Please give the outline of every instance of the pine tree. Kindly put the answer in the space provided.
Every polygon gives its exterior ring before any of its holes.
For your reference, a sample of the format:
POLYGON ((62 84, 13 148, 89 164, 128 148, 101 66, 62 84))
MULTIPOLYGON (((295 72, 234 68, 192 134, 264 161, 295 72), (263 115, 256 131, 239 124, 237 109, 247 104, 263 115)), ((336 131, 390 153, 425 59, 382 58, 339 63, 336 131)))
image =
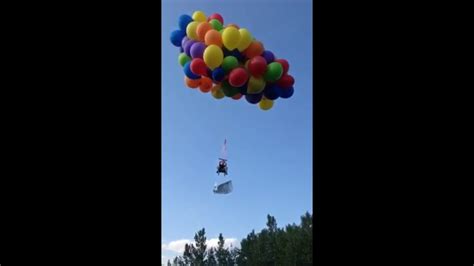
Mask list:
POLYGON ((171 266, 170 260, 168 258, 167 265, 167 266, 171 266))
POLYGON ((207 257, 207 265, 212 266, 216 266, 217 264, 216 258, 215 255, 215 250, 212 246, 209 250, 207 257))
POLYGON ((228 250, 224 248, 225 240, 221 232, 219 235, 218 247, 216 252, 216 256, 218 264, 219 265, 227 265, 227 263, 229 255, 230 255, 228 250))
POLYGON ((193 252, 194 247, 191 245, 193 244, 189 245, 186 242, 185 247, 183 254, 183 261, 185 265, 190 265, 188 264, 194 263, 195 257, 194 259, 193 252))
POLYGON ((206 257, 207 253, 206 249, 207 249, 205 233, 205 229, 204 228, 202 229, 196 233, 194 239, 195 239, 196 247, 193 249, 194 265, 198 266, 202 266, 205 265, 206 261, 206 257))

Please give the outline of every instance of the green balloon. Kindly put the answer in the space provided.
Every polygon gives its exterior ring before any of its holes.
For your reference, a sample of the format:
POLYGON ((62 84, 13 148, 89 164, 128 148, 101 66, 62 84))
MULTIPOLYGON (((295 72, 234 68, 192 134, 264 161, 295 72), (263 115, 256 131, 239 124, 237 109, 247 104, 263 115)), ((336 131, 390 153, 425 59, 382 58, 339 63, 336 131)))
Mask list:
POLYGON ((233 97, 234 96, 240 92, 240 89, 235 87, 232 87, 228 82, 228 80, 226 80, 222 82, 222 87, 221 87, 223 92, 225 96, 229 97, 233 97))
POLYGON ((209 23, 211 24, 212 28, 218 31, 221 31, 223 29, 223 25, 221 24, 219 20, 215 19, 212 19, 209 23))
POLYGON ((249 79, 247 87, 247 93, 250 94, 257 94, 263 91, 265 87, 266 83, 264 79, 262 78, 256 78, 252 76, 249 79))
POLYGON ((179 64, 184 67, 184 66, 187 62, 191 61, 191 58, 187 55, 185 53, 181 53, 178 58, 179 64))
POLYGON ((283 68, 281 64, 277 62, 273 62, 269 64, 268 63, 266 71, 264 75, 264 79, 267 81, 276 81, 281 78, 281 77, 283 73, 283 68))
POLYGON ((239 66, 239 63, 236 57, 232 56, 228 56, 224 58, 222 63, 222 67, 225 72, 228 73, 233 69, 239 66))

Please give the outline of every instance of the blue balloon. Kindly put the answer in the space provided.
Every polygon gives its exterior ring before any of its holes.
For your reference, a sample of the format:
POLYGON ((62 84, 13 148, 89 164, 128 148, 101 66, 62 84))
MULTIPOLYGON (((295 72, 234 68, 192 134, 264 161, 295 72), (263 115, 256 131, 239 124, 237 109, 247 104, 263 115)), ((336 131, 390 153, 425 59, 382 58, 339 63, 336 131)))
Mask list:
POLYGON ((248 102, 252 104, 257 104, 262 99, 263 93, 261 92, 262 93, 254 94, 246 94, 245 97, 248 102))
POLYGON ((247 91, 248 83, 247 81, 243 86, 239 87, 240 94, 245 95, 247 95, 247 91))
POLYGON ((190 61, 185 64, 183 70, 184 68, 184 72, 186 76, 190 79, 199 79, 200 77, 199 75, 195 75, 194 72, 193 74, 190 68, 191 61, 190 61))
POLYGON ((217 82, 219 82, 223 80, 225 76, 225 71, 220 67, 215 68, 212 72, 212 79, 217 82))
POLYGON ((264 57, 268 65, 269 64, 273 62, 275 58, 273 53, 271 51, 265 50, 262 54, 261 56, 264 57))
POLYGON ((171 41, 174 46, 179 47, 181 46, 181 42, 184 37, 186 36, 185 32, 184 32, 180 30, 176 30, 172 32, 170 38, 171 41))
POLYGON ((263 92, 265 97, 270 100, 275 100, 279 98, 280 96, 280 92, 281 88, 274 84, 267 84, 263 92))
POLYGON ((244 56, 240 53, 238 49, 234 49, 234 50, 230 52, 230 56, 231 55, 237 58, 238 61, 241 62, 244 60, 244 56))
POLYGON ((280 88, 280 97, 285 99, 289 98, 293 95, 294 91, 294 89, 295 88, 291 87, 287 89, 280 88))
POLYGON ((179 26, 182 31, 186 32, 186 29, 189 23, 193 21, 192 17, 188 15, 184 14, 179 17, 179 26))

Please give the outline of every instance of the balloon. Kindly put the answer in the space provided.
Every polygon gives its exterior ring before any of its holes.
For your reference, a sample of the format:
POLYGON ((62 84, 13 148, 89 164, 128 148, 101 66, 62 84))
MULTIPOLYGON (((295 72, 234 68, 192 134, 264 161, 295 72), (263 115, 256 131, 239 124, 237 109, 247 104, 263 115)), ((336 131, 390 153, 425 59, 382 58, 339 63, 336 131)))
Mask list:
POLYGON ((191 56, 191 55, 190 51, 193 44, 197 42, 193 40, 190 40, 186 42, 183 47, 185 53, 189 56, 191 56))
POLYGON ((215 19, 218 20, 222 25, 224 22, 223 17, 219 14, 217 13, 215 13, 213 14, 208 17, 208 21, 213 20, 211 19, 215 19))
POLYGON ((196 75, 192 72, 190 68, 191 62, 187 62, 184 66, 184 72, 186 76, 190 79, 198 79, 201 77, 197 75, 196 75))
POLYGON ((277 85, 281 87, 282 88, 289 88, 293 86, 294 84, 294 78, 290 75, 285 74, 277 81, 277 85))
POLYGON ((184 38, 186 34, 181 30, 176 30, 172 32, 170 38, 171 41, 174 46, 179 47, 181 46, 182 39, 184 38))
POLYGON ((197 33, 198 40, 203 42, 206 34, 208 31, 212 29, 212 25, 207 22, 203 22, 199 24, 196 30, 196 35, 197 33))
POLYGON ((225 27, 227 28, 228 27, 232 27, 238 30, 239 28, 240 27, 235 24, 231 23, 232 24, 229 24, 225 27))
POLYGON ((282 76, 283 70, 283 69, 280 63, 276 62, 274 62, 267 65, 267 69, 264 75, 264 79, 267 81, 271 81, 272 82, 278 80, 282 76))
POLYGON ((245 99, 250 103, 253 104, 257 104, 262 99, 262 95, 264 94, 260 93, 257 93, 259 94, 249 94, 245 95, 245 99))
POLYGON ((219 67, 217 68, 215 68, 212 72, 212 79, 217 82, 221 82, 224 79, 225 75, 225 70, 224 72, 223 68, 219 67))
POLYGON ((178 61, 181 66, 184 66, 187 62, 191 61, 191 58, 184 53, 181 53, 178 58, 178 61))
POLYGON ((213 84, 211 79, 206 77, 202 77, 201 80, 199 87, 200 91, 204 93, 206 93, 210 91, 212 87, 213 84))
POLYGON ((182 31, 185 32, 187 28, 187 25, 193 21, 193 19, 188 15, 181 15, 179 18, 179 26, 182 31))
POLYGON ((243 95, 239 93, 237 94, 233 96, 232 95, 232 99, 237 100, 241 99, 243 96, 243 95))
POLYGON ((248 63, 247 67, 250 73, 255 77, 260 77, 264 75, 266 71, 267 67, 267 64, 265 59, 261 56, 256 56, 249 60, 248 59, 248 63))
POLYGON ((243 61, 245 58, 239 51, 238 49, 235 49, 231 51, 230 50, 229 55, 230 55, 234 56, 239 62, 243 61))
POLYGON ((294 91, 294 89, 295 88, 291 87, 287 89, 281 88, 280 91, 280 97, 285 99, 289 98, 293 95, 294 91))
POLYGON ((281 64, 283 68, 283 74, 284 74, 288 73, 289 69, 289 63, 284 59, 277 59, 273 61, 276 62, 277 62, 281 64))
POLYGON ((247 89, 248 83, 244 84, 243 86, 239 87, 239 93, 243 95, 246 95, 247 93, 247 89))
POLYGON ((227 56, 223 59, 222 66, 223 70, 227 73, 228 73, 233 69, 237 67, 238 67, 238 60, 233 56, 227 56))
MULTIPOLYGON (((220 14, 214 13, 208 17, 201 11, 196 11, 190 16, 185 14, 180 16, 178 20, 179 28, 170 34, 170 40, 173 45, 179 47, 178 63, 183 67, 185 86, 192 88, 197 88, 204 93, 210 92, 215 99, 221 99, 227 96, 235 100, 241 99, 245 96, 246 101, 252 104, 258 104, 261 110, 268 110, 273 108, 274 101, 280 98, 289 99, 294 93, 295 78, 288 74, 290 64, 284 59, 276 59, 274 54, 269 50, 265 50, 263 43, 259 41, 246 29, 232 23, 227 24, 224 28, 224 19, 220 14)), ((271 34, 279 33, 271 28, 266 31, 271 34)), ((298 49, 298 45, 293 45, 288 49, 298 49)))
POLYGON ((266 98, 270 100, 275 100, 279 98, 280 90, 275 84, 267 84, 265 88, 263 93, 266 98))
POLYGON ((244 85, 247 81, 248 79, 248 75, 245 69, 240 67, 232 70, 229 75, 229 83, 234 87, 240 87, 244 85))
POLYGON ((273 105, 273 101, 269 99, 264 98, 263 97, 259 103, 259 105, 260 109, 265 110, 267 110, 271 109, 273 105))
POLYGON ((221 99, 225 97, 225 96, 221 88, 221 85, 219 84, 214 86, 213 86, 211 90, 211 93, 213 97, 217 99, 221 99))
POLYGON ((212 45, 216 45, 220 47, 222 47, 222 41, 221 34, 217 31, 213 29, 210 30, 206 32, 204 39, 205 43, 207 46, 212 45))
POLYGON ((255 94, 260 93, 264 90, 266 83, 264 79, 262 78, 256 78, 252 76, 249 79, 247 89, 247 93, 250 94, 255 94))
POLYGON ((275 58, 273 53, 271 51, 265 50, 262 55, 265 59, 267 64, 269 64, 273 62, 275 58))
POLYGON ((189 79, 189 78, 185 76, 184 78, 185 80, 185 84, 190 88, 196 88, 200 85, 200 81, 202 80, 198 79, 189 79))
POLYGON ((240 41, 240 33, 237 28, 232 27, 228 27, 226 28, 225 28, 222 34, 223 43, 226 48, 230 50, 236 49, 240 41))
POLYGON ((193 20, 199 22, 204 22, 206 21, 206 17, 204 12, 200 11, 195 11, 192 16, 193 20))
POLYGON ((213 70, 217 67, 220 66, 223 60, 223 53, 221 49, 217 46, 215 45, 209 45, 205 50, 203 56, 205 62, 210 69, 213 70))
POLYGON ((192 40, 196 40, 198 39, 196 31, 199 24, 200 23, 196 21, 192 21, 194 22, 189 23, 186 29, 186 33, 188 38, 192 40))
POLYGON ((191 72, 196 75, 206 75, 207 73, 207 67, 205 63, 202 59, 198 58, 194 58, 191 62, 190 67, 191 72))
POLYGON ((222 90, 225 96, 229 97, 233 97, 234 96, 240 92, 239 88, 231 86, 227 80, 226 80, 222 82, 222 90))
POLYGON ((184 48, 185 43, 190 40, 187 36, 184 36, 181 42, 181 47, 184 48))
POLYGON ((217 19, 213 19, 209 21, 209 22, 213 28, 214 29, 218 31, 219 31, 223 30, 223 26, 222 23, 220 23, 217 19))
POLYGON ((206 45, 204 43, 200 42, 196 42, 191 46, 190 51, 190 53, 192 58, 203 58, 203 54, 205 49, 206 49, 206 45))
POLYGON ((240 29, 239 30, 240 36, 241 36, 239 44, 237 45, 237 49, 241 52, 248 48, 252 41, 252 37, 250 33, 247 29, 242 28, 240 29))
POLYGON ((244 51, 245 56, 250 59, 256 56, 259 56, 263 53, 264 49, 263 45, 261 42, 257 41, 252 41, 248 47, 244 51))

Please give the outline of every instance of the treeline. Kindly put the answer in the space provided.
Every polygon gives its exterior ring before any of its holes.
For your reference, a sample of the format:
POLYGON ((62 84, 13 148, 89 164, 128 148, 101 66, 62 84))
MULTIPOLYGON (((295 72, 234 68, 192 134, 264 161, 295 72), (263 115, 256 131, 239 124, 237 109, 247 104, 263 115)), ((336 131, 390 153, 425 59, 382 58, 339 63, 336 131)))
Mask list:
POLYGON ((185 245, 185 249, 182 255, 175 257, 173 261, 168 260, 168 266, 175 265, 191 265, 195 266, 212 265, 312 265, 313 260, 312 233, 312 215, 307 212, 301 217, 301 221, 299 225, 294 224, 278 229, 276 219, 272 215, 267 215, 267 227, 258 233, 253 230, 245 239, 242 239, 240 249, 235 247, 228 248, 224 248, 225 240, 222 234, 219 234, 218 247, 207 249, 205 232, 204 228, 198 231, 194 236, 195 244, 185 245))

